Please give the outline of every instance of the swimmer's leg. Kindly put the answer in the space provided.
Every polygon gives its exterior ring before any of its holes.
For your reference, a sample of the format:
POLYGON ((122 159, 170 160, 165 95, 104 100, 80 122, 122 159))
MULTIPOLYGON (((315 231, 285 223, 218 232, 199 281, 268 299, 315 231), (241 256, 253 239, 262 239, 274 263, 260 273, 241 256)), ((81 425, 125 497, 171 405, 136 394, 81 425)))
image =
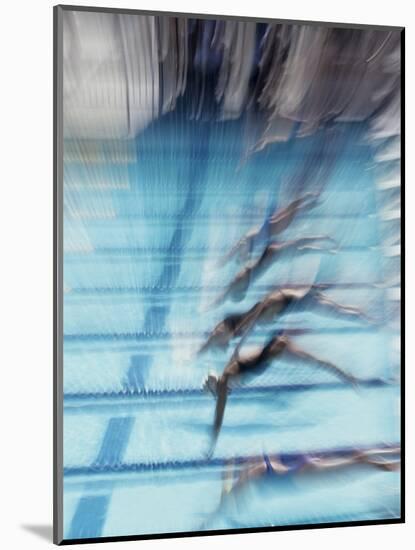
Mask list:
POLYGON ((308 462, 309 469, 314 470, 337 470, 355 464, 360 461, 356 457, 352 456, 346 457, 327 457, 323 458, 319 457, 311 457, 308 462))
POLYGON ((284 357, 294 359, 299 359, 311 366, 314 366, 318 368, 322 368, 330 372, 338 378, 351 384, 356 388, 358 383, 357 378, 338 367, 332 363, 324 360, 322 360, 311 354, 302 350, 290 341, 289 340, 284 351, 284 357))
POLYGON ((366 449, 362 451, 359 452, 359 455, 371 456, 376 455, 376 456, 383 455, 381 456, 389 455, 393 455, 400 454, 401 452, 401 447, 399 446, 387 446, 389 447, 381 448, 374 448, 366 449))
POLYGON ((393 448, 380 450, 382 449, 367 450, 359 452, 355 455, 355 460, 359 462, 374 466, 379 469, 387 471, 394 471, 399 470, 401 461, 400 462, 400 458, 394 459, 387 456, 393 454, 400 454, 400 449, 393 448))
POLYGON ((347 316, 363 320, 370 323, 374 323, 374 320, 367 315, 359 308, 354 306, 342 305, 337 303, 322 293, 318 292, 314 296, 315 303, 319 311, 320 309, 322 313, 326 313, 335 312, 347 316))
POLYGON ((317 311, 321 311, 321 313, 326 314, 335 313, 356 319, 360 319, 369 323, 375 323, 375 320, 370 317, 359 308, 354 306, 347 306, 339 304, 324 294, 319 292, 314 295, 313 299, 316 306, 317 311))
POLYGON ((298 251, 305 250, 311 250, 326 251, 332 253, 337 253, 338 247, 337 242, 332 238, 328 236, 315 236, 313 237, 305 237, 291 242, 292 246, 294 246, 298 251), (325 242, 333 244, 331 247, 324 246, 321 244, 316 244, 319 242, 325 242))
POLYGON ((363 462, 365 463, 372 466, 385 471, 395 471, 399 470, 401 465, 400 460, 384 460, 380 459, 366 458, 367 459, 363 462))

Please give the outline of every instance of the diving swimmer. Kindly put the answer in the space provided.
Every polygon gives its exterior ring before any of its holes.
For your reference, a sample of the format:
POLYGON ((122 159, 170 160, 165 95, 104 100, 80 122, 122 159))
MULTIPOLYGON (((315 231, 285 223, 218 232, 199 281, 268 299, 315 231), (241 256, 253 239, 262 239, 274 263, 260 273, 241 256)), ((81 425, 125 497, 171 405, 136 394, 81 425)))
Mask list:
POLYGON ((213 305, 217 305, 229 297, 233 301, 242 301, 245 297, 250 284, 269 269, 276 260, 280 259, 284 253, 316 251, 323 251, 335 253, 334 247, 324 247, 317 243, 324 242, 335 244, 335 240, 327 236, 310 236, 283 242, 277 242, 269 244, 258 259, 245 267, 239 272, 229 285, 225 292, 216 299, 213 305))
POLYGON ((276 359, 283 359, 295 363, 300 360, 310 366, 327 370, 335 376, 348 383, 357 386, 357 379, 352 375, 347 373, 332 363, 318 358, 296 346, 282 331, 278 331, 261 350, 249 353, 240 358, 238 345, 230 360, 219 378, 214 375, 210 374, 204 384, 204 389, 216 396, 216 405, 212 432, 211 445, 208 456, 212 456, 223 421, 230 382, 262 374, 272 363, 276 359))
POLYGON ((364 320, 368 322, 373 322, 363 311, 354 306, 338 304, 320 290, 327 287, 327 285, 310 285, 312 286, 284 287, 271 291, 262 301, 258 302, 246 312, 231 314, 217 324, 201 348, 198 353, 202 353, 208 350, 217 348, 226 349, 230 341, 235 337, 243 336, 254 324, 263 325, 273 322, 280 316, 292 311, 299 312, 311 309, 324 314, 335 313, 350 317, 364 320))
POLYGON ((262 225, 252 229, 238 241, 234 247, 227 253, 220 263, 223 265, 236 256, 245 261, 250 255, 258 241, 264 240, 266 243, 269 238, 274 237, 283 231, 289 226, 300 211, 313 208, 317 205, 319 194, 309 192, 294 200, 284 208, 275 211, 275 213, 268 217, 262 225))

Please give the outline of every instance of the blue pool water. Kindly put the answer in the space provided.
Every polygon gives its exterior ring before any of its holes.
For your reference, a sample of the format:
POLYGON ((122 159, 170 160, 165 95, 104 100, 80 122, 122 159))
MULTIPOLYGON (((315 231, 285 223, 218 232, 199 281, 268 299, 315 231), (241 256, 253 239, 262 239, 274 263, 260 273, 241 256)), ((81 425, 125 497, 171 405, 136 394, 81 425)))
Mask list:
POLYGON ((224 473, 231 459, 269 454, 340 453, 348 450, 399 444, 399 296, 384 284, 400 272, 395 260, 384 255, 383 246, 389 230, 383 221, 373 151, 364 138, 364 124, 339 124, 333 164, 317 208, 301 213, 278 239, 328 235, 339 245, 335 251, 314 251, 288 255, 276 263, 250 287, 244 300, 211 306, 242 266, 235 261, 219 268, 218 261, 251 227, 262 224, 270 202, 282 207, 288 203, 285 183, 319 144, 320 134, 275 144, 241 162, 244 121, 190 121, 176 111, 151 124, 136 140, 121 140, 112 148, 97 141, 93 149, 109 148, 105 155, 88 158, 89 143, 77 143, 86 150, 83 163, 66 153, 64 180, 64 538, 77 538, 391 518, 400 516, 400 474, 360 465, 336 472, 284 477, 247 484, 239 497, 220 504, 224 473), (244 311, 257 302, 272 285, 328 283, 327 295, 338 303, 357 306, 377 321, 371 324, 340 315, 325 315, 312 311, 295 311, 253 331, 246 348, 263 345, 275 328, 304 329, 293 338, 300 348, 332 362, 362 380, 357 391, 322 369, 278 361, 258 377, 235 388, 229 396, 224 422, 212 460, 205 459, 216 401, 201 390, 208 372, 221 373, 233 350, 195 357, 212 328, 229 313, 244 311))

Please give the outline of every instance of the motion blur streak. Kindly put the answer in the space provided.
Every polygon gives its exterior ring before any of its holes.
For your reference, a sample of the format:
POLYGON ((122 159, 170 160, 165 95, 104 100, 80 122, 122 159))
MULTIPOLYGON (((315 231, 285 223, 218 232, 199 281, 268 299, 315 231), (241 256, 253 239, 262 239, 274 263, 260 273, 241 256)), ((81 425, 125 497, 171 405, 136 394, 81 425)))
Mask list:
POLYGON ((78 538, 396 518, 400 516, 400 58, 401 38, 399 30, 344 29, 305 25, 75 11, 64 10, 64 536, 78 538))

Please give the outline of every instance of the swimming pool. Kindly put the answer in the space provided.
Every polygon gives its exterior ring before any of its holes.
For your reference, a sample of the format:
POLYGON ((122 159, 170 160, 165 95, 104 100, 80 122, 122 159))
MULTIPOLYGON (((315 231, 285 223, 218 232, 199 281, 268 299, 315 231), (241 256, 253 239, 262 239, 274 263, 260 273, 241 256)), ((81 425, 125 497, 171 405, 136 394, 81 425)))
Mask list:
POLYGON ((64 149, 64 539, 71 539, 400 518, 400 472, 357 462, 334 471, 313 471, 252 480, 237 497, 223 498, 227 478, 243 473, 245 465, 264 456, 280 456, 282 461, 305 457, 348 457, 377 448, 380 454, 400 445, 400 357, 399 154, 368 139, 374 120, 337 121, 299 136, 295 123, 286 137, 255 149, 248 142, 257 131, 255 110, 247 108, 236 117, 220 117, 210 103, 215 91, 206 84, 206 103, 198 116, 193 116, 198 79, 189 73, 189 86, 173 107, 150 119, 135 135, 95 137, 66 135, 64 149), (305 288, 320 284, 326 301, 345 306, 343 311, 293 307, 265 324, 253 326, 242 348, 248 354, 264 348, 272 335, 284 330, 299 349, 331 363, 360 381, 356 388, 329 371, 300 358, 294 363, 283 358, 273 362, 262 374, 241 380, 231 388, 219 437, 212 457, 207 456, 216 402, 202 387, 211 372, 219 375, 234 355, 235 345, 205 354, 197 353, 216 325, 228 316, 249 310, 273 288, 305 288), (260 257, 267 244, 267 218, 307 191, 319 195, 315 206, 300 211, 275 240, 284 242, 313 237, 331 242, 287 250, 250 284, 240 299, 218 299, 241 270, 260 257), (244 235, 263 225, 251 257, 222 262, 224 257, 244 235), (368 319, 349 313, 357 307, 368 319))

